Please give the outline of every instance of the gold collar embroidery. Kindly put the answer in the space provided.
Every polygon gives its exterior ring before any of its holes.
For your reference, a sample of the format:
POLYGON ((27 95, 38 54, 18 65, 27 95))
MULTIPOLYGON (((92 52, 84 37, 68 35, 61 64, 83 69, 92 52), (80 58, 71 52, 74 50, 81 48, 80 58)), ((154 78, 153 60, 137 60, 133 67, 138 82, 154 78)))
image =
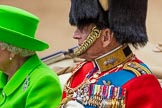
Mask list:
POLYGON ((122 45, 118 47, 110 52, 105 54, 106 55, 101 56, 96 59, 95 58, 95 63, 96 63, 100 71, 101 72, 109 70, 121 64, 126 61, 132 56, 133 56, 133 54, 131 50, 128 45, 122 45))

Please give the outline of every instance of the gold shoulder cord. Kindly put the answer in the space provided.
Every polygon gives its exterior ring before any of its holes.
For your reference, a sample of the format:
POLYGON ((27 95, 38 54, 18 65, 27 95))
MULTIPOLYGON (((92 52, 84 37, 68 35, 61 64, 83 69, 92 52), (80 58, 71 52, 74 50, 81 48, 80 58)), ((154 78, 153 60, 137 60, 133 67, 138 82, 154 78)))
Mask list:
POLYGON ((74 55, 78 56, 82 54, 97 40, 97 38, 101 37, 100 36, 101 30, 97 29, 96 25, 94 28, 93 27, 91 32, 81 46, 75 51, 74 50, 74 55))
POLYGON ((137 77, 142 75, 145 74, 152 74, 150 70, 136 62, 129 62, 125 64, 123 68, 123 69, 128 70, 134 73, 137 77))
POLYGON ((86 78, 84 81, 83 79, 83 82, 81 84, 74 88, 72 88, 70 87, 71 83, 72 80, 77 71, 88 61, 85 61, 83 62, 75 68, 72 72, 72 74, 67 81, 64 87, 64 90, 63 90, 66 94, 66 96, 61 102, 60 106, 56 108, 62 108, 63 105, 66 105, 67 102, 71 100, 72 100, 72 96, 74 92, 80 88, 82 88, 87 82, 86 78))

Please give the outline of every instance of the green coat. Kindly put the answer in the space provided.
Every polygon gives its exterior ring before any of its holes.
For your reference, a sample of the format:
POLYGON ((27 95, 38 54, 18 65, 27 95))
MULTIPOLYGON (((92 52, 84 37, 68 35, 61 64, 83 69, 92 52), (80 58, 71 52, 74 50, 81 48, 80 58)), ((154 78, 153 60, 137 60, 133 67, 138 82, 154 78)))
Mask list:
POLYGON ((59 80, 56 74, 48 67, 43 63, 41 62, 37 56, 38 55, 33 55, 35 56, 30 57, 16 72, 7 83, 7 76, 1 72, 0 73, 0 108, 56 108, 60 102, 61 100, 61 98, 62 92, 59 80))

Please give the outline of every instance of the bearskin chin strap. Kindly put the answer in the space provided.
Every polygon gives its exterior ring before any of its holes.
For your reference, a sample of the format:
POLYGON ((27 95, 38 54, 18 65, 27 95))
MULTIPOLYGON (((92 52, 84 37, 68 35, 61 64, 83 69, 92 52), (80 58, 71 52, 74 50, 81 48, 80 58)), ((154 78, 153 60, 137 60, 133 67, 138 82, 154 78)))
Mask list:
POLYGON ((83 43, 79 48, 74 51, 74 55, 77 56, 79 56, 84 53, 87 49, 91 47, 91 46, 97 39, 98 38, 100 37, 101 30, 97 29, 96 25, 94 28, 93 27, 91 32, 83 43))
POLYGON ((108 11, 109 6, 108 5, 108 0, 99 0, 99 2, 104 11, 108 11))

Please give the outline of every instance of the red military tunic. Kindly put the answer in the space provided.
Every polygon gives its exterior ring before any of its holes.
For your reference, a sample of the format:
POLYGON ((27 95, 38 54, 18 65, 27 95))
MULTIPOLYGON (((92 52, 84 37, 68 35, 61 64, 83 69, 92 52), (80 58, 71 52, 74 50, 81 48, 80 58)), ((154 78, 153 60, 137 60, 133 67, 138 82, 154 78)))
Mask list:
MULTIPOLYGON (((126 90, 126 94, 123 94, 124 98, 124 103, 123 107, 121 104, 120 108, 122 107, 131 108, 161 108, 162 106, 162 89, 158 81, 155 77, 155 76, 150 73, 150 71, 145 64, 144 64, 134 56, 130 56, 132 57, 125 58, 128 60, 122 59, 125 61, 122 66, 118 65, 110 69, 103 72, 101 71, 97 77, 97 79, 93 78, 94 74, 100 69, 100 65, 97 64, 97 68, 98 70, 94 72, 92 72, 96 66, 96 61, 89 62, 85 62, 80 64, 74 69, 74 73, 68 82, 69 82, 68 87, 64 89, 63 98, 67 97, 66 96, 67 90, 75 90, 70 93, 71 94, 73 95, 72 100, 77 100, 78 98, 73 98, 74 96, 73 94, 79 93, 76 91, 79 90, 82 84, 84 86, 83 81, 84 83, 87 78, 86 77, 90 75, 91 71, 93 74, 88 78, 90 83, 87 84, 90 84, 97 85, 97 88, 99 84, 100 90, 95 89, 102 92, 101 94, 103 94, 103 90, 104 81, 109 82, 110 79, 111 83, 110 85, 115 85, 114 88, 116 87, 120 87, 124 90, 126 90), (133 66, 129 64, 134 63, 133 66)), ((104 99, 102 98, 101 100, 94 98, 93 102, 89 102, 90 98, 87 99, 87 103, 85 105, 82 98, 81 100, 82 95, 79 98, 81 102, 79 103, 83 104, 85 108, 96 108, 100 107, 104 99), (96 100, 101 102, 97 104, 96 100)), ((117 102, 116 100, 112 99, 111 100, 111 107, 109 108, 117 107, 116 103, 117 104, 121 103, 123 101, 117 102), (115 102, 116 104, 112 103, 115 102)), ((96 95, 96 94, 91 92, 91 94, 96 95)), ((91 89, 87 89, 89 90, 88 93, 91 89)), ((105 56, 101 57, 104 58, 105 56)), ((93 91, 95 92, 95 90, 92 90, 93 91)), ((117 64, 112 64, 115 65, 117 64)), ((90 96, 92 95, 87 95, 90 96)))

